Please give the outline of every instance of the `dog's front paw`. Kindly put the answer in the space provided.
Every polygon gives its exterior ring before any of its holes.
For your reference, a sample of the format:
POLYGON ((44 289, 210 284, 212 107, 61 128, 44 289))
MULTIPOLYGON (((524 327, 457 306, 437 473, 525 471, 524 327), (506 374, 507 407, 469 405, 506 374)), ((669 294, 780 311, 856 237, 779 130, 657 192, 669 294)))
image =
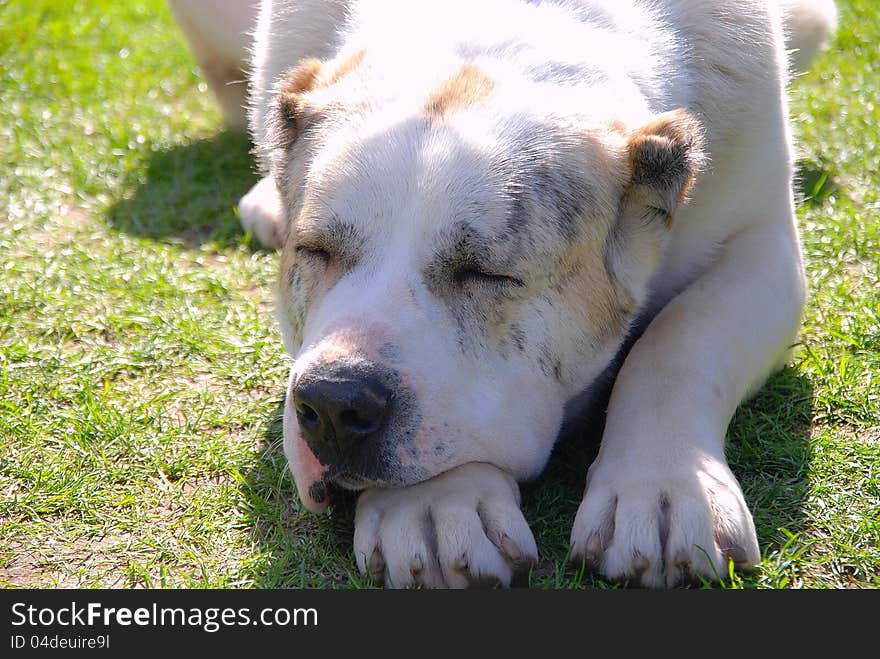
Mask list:
POLYGON ((239 202, 238 209, 239 216, 242 227, 246 232, 250 232, 264 247, 271 249, 279 249, 283 246, 285 235, 283 224, 283 217, 282 204, 274 179, 269 176, 259 181, 239 202))
POLYGON ((461 588, 480 585, 509 585, 514 577, 525 573, 537 560, 537 550, 534 538, 519 508, 519 492, 517 484, 507 473, 484 463, 469 463, 417 485, 400 488, 366 490, 358 500, 355 523, 354 548, 359 570, 389 587, 400 588, 416 586, 461 588))
POLYGON ((754 524, 738 483, 723 460, 706 458, 687 467, 680 465, 666 473, 633 463, 602 464, 601 460, 591 468, 585 495, 577 514, 571 536, 573 560, 598 570, 611 580, 631 580, 648 587, 669 587, 693 579, 717 580, 728 573, 728 559, 732 559, 738 568, 748 569, 760 561, 760 556, 754 524))

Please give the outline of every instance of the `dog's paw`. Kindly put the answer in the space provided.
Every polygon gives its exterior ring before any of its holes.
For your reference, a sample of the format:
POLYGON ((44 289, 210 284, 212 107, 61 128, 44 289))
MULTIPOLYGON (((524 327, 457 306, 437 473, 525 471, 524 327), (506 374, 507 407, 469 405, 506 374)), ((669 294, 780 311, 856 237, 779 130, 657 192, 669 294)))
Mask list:
POLYGON ((517 484, 507 473, 487 464, 469 463, 414 486, 389 489, 371 489, 362 493, 358 501, 355 521, 354 548, 359 569, 387 587, 402 588, 419 586, 437 588, 461 588, 484 585, 509 585, 514 578, 523 574, 537 561, 537 550, 534 538, 519 508, 519 492, 517 484))
POLYGON ((280 249, 283 245, 285 237, 283 222, 282 203, 274 179, 267 177, 259 181, 240 201, 238 205, 238 211, 242 227, 246 232, 250 232, 264 247, 271 249, 280 249))
POLYGON ((585 495, 577 513, 571 536, 573 561, 599 571, 611 580, 632 581, 647 587, 671 587, 683 582, 699 579, 715 581, 728 574, 728 559, 732 560, 737 568, 748 569, 759 562, 760 556, 754 524, 738 483, 723 460, 707 458, 687 468, 680 466, 665 474, 630 463, 606 465, 599 462, 591 468, 585 495))

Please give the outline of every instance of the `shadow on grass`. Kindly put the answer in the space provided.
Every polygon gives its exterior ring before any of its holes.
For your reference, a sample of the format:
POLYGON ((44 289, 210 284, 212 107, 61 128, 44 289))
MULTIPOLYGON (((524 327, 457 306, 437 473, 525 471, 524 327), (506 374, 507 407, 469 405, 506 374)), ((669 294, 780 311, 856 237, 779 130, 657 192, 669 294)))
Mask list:
POLYGON ((108 221, 119 231, 158 240, 168 240, 192 247, 208 242, 228 242, 240 238, 242 232, 234 209, 240 198, 257 180, 247 138, 237 133, 223 132, 212 137, 150 154, 146 174, 140 171, 131 174, 144 178, 134 185, 133 193, 116 202, 108 213, 108 221))
MULTIPOLYGON (((808 488, 806 477, 811 454, 810 436, 813 413, 813 388, 808 378, 791 368, 785 368, 770 378, 757 395, 739 407, 728 429, 727 456, 731 467, 743 488, 746 501, 753 514, 762 555, 770 557, 784 553, 790 538, 785 531, 796 534, 805 529, 804 509, 808 488)), ((579 574, 568 565, 569 535, 584 489, 585 476, 590 465, 597 455, 604 423, 603 410, 608 398, 598 402, 586 420, 585 430, 573 433, 557 444, 547 468, 540 478, 523 489, 524 509, 541 551, 541 562, 533 573, 532 584, 543 587, 610 587, 608 583, 588 575, 579 574)), ((758 579, 745 576, 746 585, 758 579)))
POLYGON ((826 164, 806 161, 799 161, 797 165, 795 177, 795 188, 804 205, 814 207, 821 206, 831 196, 838 196, 841 192, 838 177, 833 168, 826 164))
MULTIPOLYGON (((807 531, 805 509, 809 488, 807 475, 812 456, 811 430, 814 413, 814 388, 808 377, 788 367, 773 376, 757 395, 737 410, 729 429, 728 456, 732 469, 742 485, 747 503, 753 515, 762 555, 771 561, 784 560, 790 544, 790 535, 807 531)), ((757 583, 759 575, 745 576, 746 583, 757 583)))
MULTIPOLYGON (((814 395, 809 380, 788 367, 772 377, 759 394, 739 408, 729 428, 728 457, 733 470, 742 485, 757 528, 762 555, 784 555, 789 538, 783 529, 795 534, 805 529, 803 510, 808 488, 806 476, 810 455, 810 434, 814 395)), ((265 588, 305 587, 346 588, 370 585, 357 574, 352 552, 353 522, 356 495, 336 491, 330 516, 317 516, 301 510, 281 446, 281 416, 284 403, 279 403, 272 417, 266 422, 265 449, 246 477, 249 495, 246 505, 264 563, 255 569, 255 586, 265 588)), ((583 493, 586 472, 597 453, 604 420, 602 411, 607 399, 599 398, 578 429, 559 440, 542 476, 522 487, 523 511, 536 537, 541 559, 531 575, 530 585, 541 588, 614 587, 593 576, 580 574, 568 565, 569 532, 583 493)), ((755 579, 746 576, 747 585, 755 579)))

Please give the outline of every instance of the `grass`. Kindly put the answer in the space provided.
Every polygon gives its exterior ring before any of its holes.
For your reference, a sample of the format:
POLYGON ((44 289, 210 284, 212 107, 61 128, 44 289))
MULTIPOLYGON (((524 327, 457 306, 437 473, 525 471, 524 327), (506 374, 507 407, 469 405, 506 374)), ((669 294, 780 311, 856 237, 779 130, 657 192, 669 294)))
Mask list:
MULTIPOLYGON (((287 365, 271 308, 277 256, 255 249, 239 231, 233 204, 254 180, 246 141, 222 131, 219 113, 165 7, 160 0, 0 2, 0 468, 0 587, 362 587, 351 554, 351 504, 339 506, 329 517, 315 517, 300 508, 280 450, 278 419, 287 365)), ((725 578, 723 587, 875 587, 880 585, 880 228, 876 172, 880 171, 879 24, 871 0, 844 1, 837 45, 793 85, 793 111, 805 198, 799 216, 812 294, 795 360, 737 413, 730 430, 730 459, 753 509, 764 559, 757 572, 725 578)), ((544 478, 524 489, 525 509, 543 557, 530 582, 541 588, 611 587, 566 567, 569 529, 580 497, 590 450, 563 443, 544 478)))

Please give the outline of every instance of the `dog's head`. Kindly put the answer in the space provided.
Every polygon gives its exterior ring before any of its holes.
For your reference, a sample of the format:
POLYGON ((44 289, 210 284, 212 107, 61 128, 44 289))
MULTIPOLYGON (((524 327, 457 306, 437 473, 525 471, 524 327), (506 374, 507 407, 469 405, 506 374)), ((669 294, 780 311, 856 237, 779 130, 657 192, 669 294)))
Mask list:
POLYGON ((360 50, 331 62, 305 61, 278 84, 268 146, 290 228, 281 257, 280 319, 288 350, 294 359, 285 408, 285 447, 303 502, 314 511, 325 507, 327 481, 352 489, 413 484, 466 462, 487 461, 522 479, 538 474, 550 454, 567 402, 588 387, 613 359, 646 295, 647 283, 660 258, 676 208, 688 193, 702 159, 699 125, 683 110, 652 117, 616 89, 568 90, 523 80, 511 81, 504 69, 462 64, 434 80, 379 81, 375 71, 387 64, 360 50))

